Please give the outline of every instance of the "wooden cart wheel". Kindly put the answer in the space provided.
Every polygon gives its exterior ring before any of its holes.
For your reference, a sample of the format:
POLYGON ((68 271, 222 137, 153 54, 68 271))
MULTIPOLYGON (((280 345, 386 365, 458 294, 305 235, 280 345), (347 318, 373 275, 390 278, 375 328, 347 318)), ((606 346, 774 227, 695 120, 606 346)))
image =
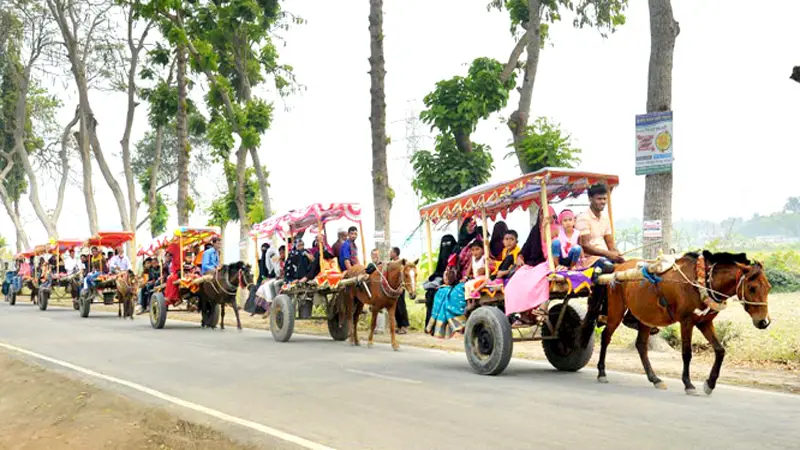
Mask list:
POLYGON ((587 346, 582 348, 580 342, 582 320, 585 315, 585 309, 580 305, 572 305, 560 303, 549 309, 549 322, 555 327, 562 309, 566 308, 563 318, 557 333, 558 339, 546 339, 554 334, 547 325, 543 325, 541 331, 543 339, 542 344, 545 355, 553 367, 560 371, 578 371, 587 365, 593 353, 595 336, 593 332, 587 346))
POLYGON ((150 304, 150 309, 149 313, 151 326, 155 329, 163 329, 166 321, 168 309, 164 295, 160 292, 155 292, 151 295, 150 304))
POLYGON ((493 306, 482 306, 471 313, 467 322, 464 337, 466 355, 473 370, 477 373, 483 375, 498 375, 506 368, 510 361, 513 348, 513 342, 511 328, 508 319, 501 310, 493 306))
POLYGON ((273 299, 270 312, 270 329, 274 339, 279 342, 287 342, 291 337, 293 333, 295 318, 295 305, 293 300, 285 294, 281 294, 273 299))

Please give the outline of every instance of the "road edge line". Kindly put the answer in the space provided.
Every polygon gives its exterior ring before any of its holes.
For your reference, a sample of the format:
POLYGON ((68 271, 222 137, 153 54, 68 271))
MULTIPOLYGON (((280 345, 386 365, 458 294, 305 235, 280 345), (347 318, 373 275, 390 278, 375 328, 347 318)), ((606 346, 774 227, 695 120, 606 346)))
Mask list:
POLYGON ((326 446, 259 423, 227 414, 220 411, 172 396, 142 385, 81 367, 76 365, 8 344, 0 341, 0 347, 38 359, 93 377, 123 386, 157 398, 161 400, 235 424, 311 450, 336 450, 331 447, 326 446))

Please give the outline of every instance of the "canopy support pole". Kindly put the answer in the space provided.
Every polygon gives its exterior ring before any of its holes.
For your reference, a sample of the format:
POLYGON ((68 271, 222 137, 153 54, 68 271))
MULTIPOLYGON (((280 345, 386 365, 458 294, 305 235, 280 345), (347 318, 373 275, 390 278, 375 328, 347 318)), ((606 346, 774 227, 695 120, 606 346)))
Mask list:
MULTIPOLYGON (((485 274, 484 274, 487 280, 490 275, 489 268, 489 260, 490 256, 489 253, 488 230, 488 221, 486 216, 486 212, 485 208, 481 208, 482 228, 482 235, 484 254, 484 264, 485 274)), ((477 277, 477 274, 473 274, 473 277, 477 277)))
POLYGON ((607 202, 608 209, 608 213, 612 234, 613 237, 614 235, 615 230, 614 227, 613 211, 612 204, 612 196, 613 188, 610 188, 608 192, 608 204, 607 202))
POLYGON ((432 239, 431 222, 429 218, 425 220, 426 224, 427 243, 428 263, 428 270, 432 276, 434 269, 432 257, 433 257, 432 246, 432 239))
POLYGON ((258 262, 259 256, 258 238, 257 236, 253 236, 254 248, 255 257, 256 257, 254 266, 256 267, 256 272, 255 270, 256 277, 256 281, 261 276, 260 271, 260 267, 258 262))
POLYGON ((179 257, 180 267, 181 279, 184 279, 184 256, 183 241, 183 237, 182 232, 179 236, 179 257))
POLYGON ((546 249, 543 249, 544 253, 548 255, 548 265, 551 272, 555 272, 555 267, 554 256, 552 253, 552 240, 551 227, 549 221, 553 219, 548 217, 549 213, 549 205, 547 193, 547 183, 545 178, 542 178, 541 183, 541 216, 539 226, 544 226, 546 249))
POLYGON ((322 221, 318 216, 317 220, 318 228, 318 233, 317 237, 319 252, 319 257, 320 276, 324 273, 323 263, 324 255, 324 250, 323 239, 326 239, 324 232, 324 227, 322 221))
MULTIPOLYGON (((366 250, 365 241, 363 230, 362 221, 360 220, 358 221, 359 229, 359 233, 361 242, 362 250, 362 257, 363 265, 366 266, 367 264, 366 250)), ((385 239, 389 239, 388 235, 385 239)))

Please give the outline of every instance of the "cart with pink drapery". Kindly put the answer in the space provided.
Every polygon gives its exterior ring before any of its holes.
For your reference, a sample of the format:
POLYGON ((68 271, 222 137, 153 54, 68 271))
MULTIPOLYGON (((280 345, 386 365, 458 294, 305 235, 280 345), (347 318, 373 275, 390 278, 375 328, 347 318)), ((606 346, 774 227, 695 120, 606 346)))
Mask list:
MULTIPOLYGON (((505 369, 510 361, 514 342, 529 341, 541 341, 548 361, 558 370, 577 371, 587 364, 592 354, 594 337, 585 348, 579 344, 581 323, 585 313, 584 306, 571 301, 589 296, 593 283, 605 283, 610 280, 594 276, 593 269, 557 271, 551 253, 553 236, 550 227, 543 227, 543 251, 550 256, 540 267, 544 282, 549 285, 549 297, 545 286, 545 300, 537 309, 534 322, 515 329, 505 313, 505 286, 501 283, 488 283, 481 289, 479 298, 468 298, 461 321, 464 335, 467 358, 474 371, 480 374, 497 375, 505 369)), ((618 176, 567 169, 546 168, 508 181, 483 184, 458 195, 420 208, 419 212, 428 234, 429 271, 433 272, 431 235, 433 226, 444 227, 453 222, 460 222, 469 217, 482 221, 484 253, 489 254, 487 232, 490 221, 504 219, 512 211, 539 208, 547 211, 551 204, 581 196, 595 183, 605 184, 608 189, 608 213, 613 227, 611 192, 619 183, 618 176)), ((490 273, 487 260, 486 274, 490 273)))

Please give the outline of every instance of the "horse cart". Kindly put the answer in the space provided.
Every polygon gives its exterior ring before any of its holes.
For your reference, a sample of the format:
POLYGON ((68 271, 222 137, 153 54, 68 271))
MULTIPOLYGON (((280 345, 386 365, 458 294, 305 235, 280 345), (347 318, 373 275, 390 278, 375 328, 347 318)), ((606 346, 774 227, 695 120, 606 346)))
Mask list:
MULTIPOLYGON (((6 294, 5 295, 5 300, 12 306, 16 305, 17 296, 21 293, 23 287, 30 286, 33 290, 32 277, 32 273, 20 275, 19 273, 20 267, 17 267, 17 271, 6 271, 6 278, 9 282, 6 294)), ((14 255, 15 261, 24 260, 27 264, 35 255, 35 249, 31 249, 14 255)))
MULTIPOLYGON (((317 239, 319 253, 314 264, 321 264, 319 276, 305 281, 297 280, 287 283, 277 283, 269 314, 271 332, 275 341, 288 342, 292 336, 296 320, 323 320, 327 322, 329 334, 335 341, 343 341, 347 339, 349 330, 348 322, 344 317, 345 306, 339 293, 347 287, 364 281, 366 276, 343 279, 337 268, 326 267, 326 264, 339 264, 336 260, 327 261, 322 257, 325 253, 325 227, 328 222, 345 219, 358 225, 363 258, 365 246, 361 220, 361 206, 354 203, 318 204, 276 215, 254 226, 250 234, 258 247, 258 240, 300 238, 307 231, 323 239, 317 239)), ((286 259, 291 254, 287 250, 286 259)))
POLYGON ((56 259, 55 267, 50 267, 50 273, 42 275, 44 282, 40 282, 37 292, 37 303, 40 310, 45 311, 56 287, 63 288, 64 296, 70 295, 72 299, 74 309, 78 310, 78 300, 80 292, 80 286, 82 279, 80 271, 74 271, 71 273, 62 272, 58 269, 62 266, 63 258, 63 254, 70 250, 83 245, 84 240, 80 239, 61 239, 52 241, 47 245, 48 250, 44 257, 54 256, 56 259))
POLYGON ((178 288, 178 298, 174 300, 167 299, 164 292, 166 281, 155 287, 150 299, 149 314, 151 326, 155 329, 163 329, 166 322, 168 311, 179 312, 193 312, 200 311, 202 315, 202 322, 204 326, 215 327, 220 321, 221 308, 218 304, 209 309, 200 308, 200 303, 198 277, 192 276, 190 271, 185 270, 185 265, 192 265, 192 261, 184 261, 185 253, 199 247, 203 247, 215 237, 220 237, 220 229, 216 227, 180 227, 173 232, 164 234, 156 238, 147 246, 140 249, 138 253, 139 257, 157 257, 161 263, 162 273, 162 278, 166 280, 165 252, 170 252, 173 258, 177 258, 180 275, 175 282, 178 288))
MULTIPOLYGON (((92 304, 119 305, 119 316, 132 317, 133 303, 129 292, 131 280, 128 271, 117 274, 100 274, 92 284, 85 281, 76 302, 72 304, 78 310, 81 317, 85 318, 89 317, 92 304), (119 285, 125 286, 124 298, 118 290, 119 285)), ((83 248, 97 247, 101 251, 113 250, 133 239, 135 235, 131 232, 98 232, 97 235, 91 237, 82 243, 83 248)))
MULTIPOLYGON (((514 342, 541 341, 546 358, 557 369, 563 371, 577 371, 584 367, 592 357, 594 338, 593 333, 586 347, 580 344, 580 330, 586 311, 584 306, 574 302, 577 298, 588 297, 593 282, 606 283, 611 280, 604 276, 597 277, 590 271, 556 271, 551 252, 552 238, 550 227, 544 227, 549 269, 549 299, 540 307, 533 324, 513 329, 510 321, 505 312, 503 284, 488 284, 481 290, 479 299, 467 299, 464 314, 467 319, 464 328, 465 352, 472 368, 477 374, 490 375, 500 374, 510 362, 514 342)), ((428 251, 431 256, 431 227, 437 224, 442 226, 471 217, 482 220, 484 253, 489 254, 487 236, 488 222, 518 209, 541 208, 547 212, 548 205, 583 195, 592 184, 601 183, 609 187, 608 211, 613 231, 613 223, 610 192, 618 185, 618 176, 583 172, 566 169, 552 169, 548 168, 504 182, 484 184, 453 197, 422 207, 419 211, 428 235, 428 251)), ((429 256, 429 271, 433 272, 433 259, 429 256)), ((490 273, 487 262, 486 273, 490 273)))

